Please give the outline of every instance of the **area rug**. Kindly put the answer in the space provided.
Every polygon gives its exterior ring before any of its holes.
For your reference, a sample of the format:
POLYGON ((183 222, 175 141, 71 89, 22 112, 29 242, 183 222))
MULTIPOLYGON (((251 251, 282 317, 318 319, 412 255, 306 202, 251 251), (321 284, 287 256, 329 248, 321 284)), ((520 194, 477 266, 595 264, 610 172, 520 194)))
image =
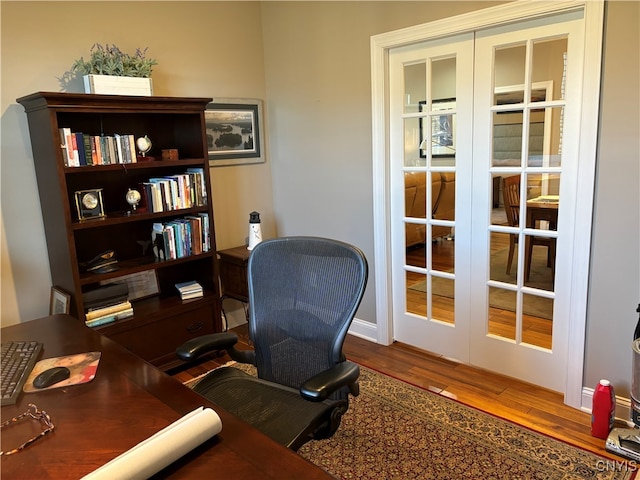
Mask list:
MULTIPOLYGON (((635 478, 634 466, 615 462, 618 468, 611 468, 604 458, 467 406, 456 401, 411 385, 361 366, 361 394, 352 400, 339 429, 331 439, 307 442, 298 453, 340 480, 411 480, 418 479, 459 480, 463 479, 484 480, 584 480, 588 479, 629 480, 635 478)), ((256 373, 249 365, 235 365, 250 373, 256 373)), ((191 387, 198 383, 196 379, 186 383, 191 387)))
MULTIPOLYGON (((529 280, 525 284, 531 287, 549 291, 553 291, 552 276, 552 270, 547 265, 547 248, 535 246, 533 249, 531 270, 529 280)), ((506 269, 508 254, 508 248, 504 248, 492 254, 490 264, 490 279, 512 284, 516 284, 516 269, 513 265, 510 274, 506 274, 506 269)), ((546 319, 552 319, 553 313, 553 301, 545 298, 527 294, 523 307, 524 314, 546 319)), ((513 293, 505 289, 491 288, 489 294, 489 306, 514 312, 515 300, 513 293)), ((452 281, 443 280, 437 277, 432 277, 432 284, 433 294, 449 298, 454 298, 452 281)), ((411 290, 427 293, 426 281, 421 281, 408 287, 411 290)), ((517 249, 514 253, 514 265, 517 257, 517 249)))

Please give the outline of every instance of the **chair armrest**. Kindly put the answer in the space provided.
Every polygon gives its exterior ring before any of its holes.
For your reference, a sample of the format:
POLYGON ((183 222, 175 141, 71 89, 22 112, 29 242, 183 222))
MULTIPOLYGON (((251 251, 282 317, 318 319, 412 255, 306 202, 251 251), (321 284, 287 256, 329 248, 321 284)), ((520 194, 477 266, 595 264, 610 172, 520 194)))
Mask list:
POLYGON ((255 353, 251 350, 238 350, 233 346, 238 342, 238 338, 236 334, 232 332, 222 332, 213 334, 205 335, 188 340, 176 349, 176 353, 179 358, 184 361, 192 361, 209 352, 220 350, 225 350, 233 360, 242 363, 247 363, 255 365, 255 353))
POLYGON ((202 355, 213 351, 231 348, 237 343, 238 339, 237 335, 232 332, 224 332, 205 335, 194 338, 187 341, 181 345, 176 350, 176 354, 181 360, 190 361, 197 359, 202 355))
POLYGON ((335 365, 335 366, 329 369, 316 375, 304 382, 300 389, 301 395, 307 400, 319 402, 329 398, 332 393, 345 386, 348 386, 351 394, 355 396, 359 395, 359 387, 357 381, 360 372, 357 364, 347 361, 335 365))

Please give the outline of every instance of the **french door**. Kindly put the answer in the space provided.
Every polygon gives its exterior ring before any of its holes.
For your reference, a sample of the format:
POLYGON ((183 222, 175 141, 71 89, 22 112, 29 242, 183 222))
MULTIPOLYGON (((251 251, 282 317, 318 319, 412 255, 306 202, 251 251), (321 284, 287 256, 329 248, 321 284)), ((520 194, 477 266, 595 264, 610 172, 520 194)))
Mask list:
POLYGON ((470 270, 472 150, 470 141, 459 141, 459 132, 472 132, 473 91, 468 79, 473 77, 473 34, 469 34, 398 48, 390 54, 390 90, 393 94, 390 104, 391 127, 390 142, 391 159, 390 172, 391 187, 392 251, 394 326, 394 339, 465 362, 469 362, 470 303, 454 300, 468 297, 469 275, 470 270))
POLYGON ((430 40, 389 50, 389 161, 393 339, 436 353, 558 391, 565 391, 572 263, 579 162, 579 138, 584 26, 582 10, 569 13, 430 40))

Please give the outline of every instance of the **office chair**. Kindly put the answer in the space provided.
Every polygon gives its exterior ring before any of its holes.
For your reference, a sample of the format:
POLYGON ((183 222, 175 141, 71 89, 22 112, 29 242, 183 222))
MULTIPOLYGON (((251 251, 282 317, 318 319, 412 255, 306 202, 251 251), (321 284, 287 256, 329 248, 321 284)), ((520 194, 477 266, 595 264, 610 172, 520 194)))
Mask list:
POLYGON ((347 361, 341 351, 345 336, 363 296, 368 274, 367 260, 359 249, 338 241, 313 237, 290 237, 264 241, 253 248, 248 263, 249 307, 249 332, 254 350, 236 350, 237 335, 232 332, 208 335, 190 340, 176 350, 180 359, 190 361, 209 351, 225 349, 234 361, 256 365, 257 378, 233 367, 222 367, 211 372, 194 387, 195 391, 294 451, 311 439, 329 438, 338 429, 342 416, 348 409, 350 395, 359 395, 359 368, 357 364, 347 361))

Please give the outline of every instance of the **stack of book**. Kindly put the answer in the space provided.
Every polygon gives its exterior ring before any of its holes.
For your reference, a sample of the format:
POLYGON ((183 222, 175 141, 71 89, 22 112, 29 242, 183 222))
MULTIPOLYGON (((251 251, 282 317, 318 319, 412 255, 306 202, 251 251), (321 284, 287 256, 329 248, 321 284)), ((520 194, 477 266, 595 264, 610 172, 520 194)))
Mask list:
POLYGON ((133 316, 133 309, 131 303, 127 300, 115 304, 93 309, 89 309, 85 315, 85 322, 88 327, 95 327, 133 316))
POLYGON ((190 281, 188 282, 178 283, 175 285, 177 289, 180 294, 182 300, 184 300, 202 297, 203 295, 203 288, 198 282, 194 281, 190 281))

